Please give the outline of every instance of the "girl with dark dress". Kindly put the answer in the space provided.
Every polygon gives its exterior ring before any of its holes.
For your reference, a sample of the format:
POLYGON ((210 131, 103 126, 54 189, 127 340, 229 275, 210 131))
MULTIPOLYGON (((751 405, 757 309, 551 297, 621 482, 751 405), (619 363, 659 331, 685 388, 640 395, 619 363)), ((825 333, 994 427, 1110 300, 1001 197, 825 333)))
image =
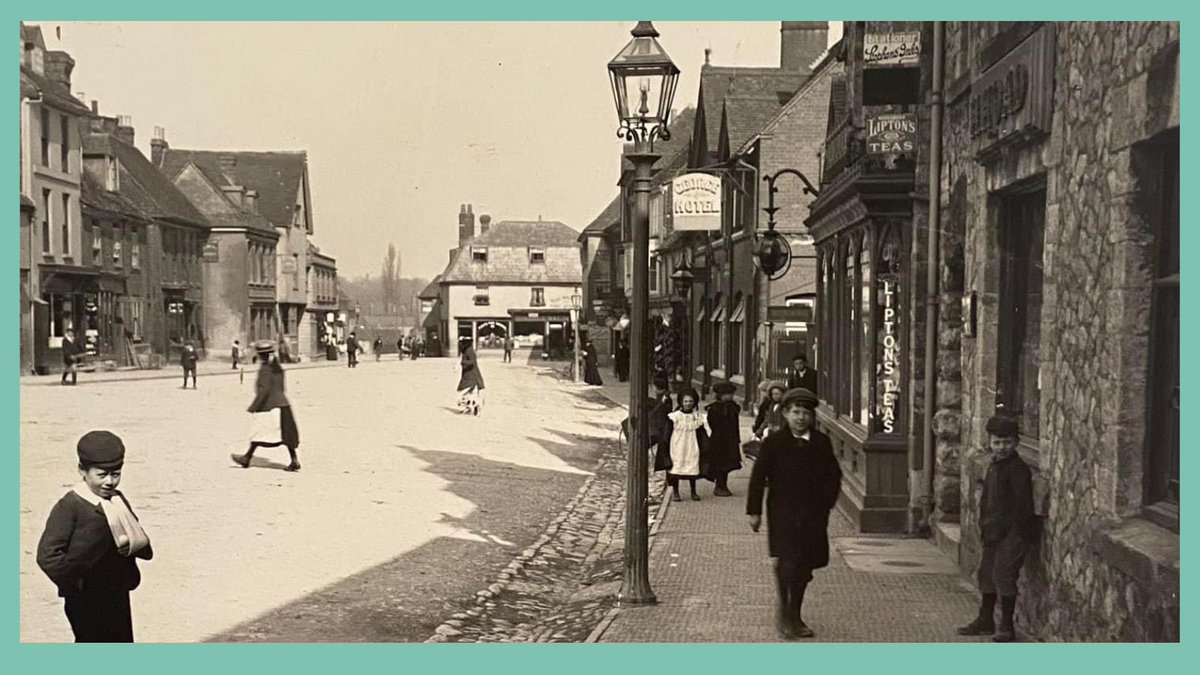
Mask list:
POLYGON ((603 385, 603 381, 598 370, 596 350, 593 344, 585 338, 582 342, 583 348, 582 354, 584 363, 584 382, 589 385, 598 386, 603 385))
POLYGON ((481 407, 481 398, 484 382, 478 366, 478 359, 470 337, 460 340, 460 359, 461 375, 457 388, 460 411, 464 414, 478 415, 481 407))
POLYGON ((232 461, 247 469, 254 453, 259 447, 271 447, 286 446, 290 456, 290 463, 284 470, 291 472, 299 471, 302 465, 298 462, 297 449, 300 442, 298 430, 289 402, 285 394, 285 379, 284 372, 275 353, 275 344, 269 340, 261 340, 254 344, 260 366, 256 382, 256 396, 248 409, 254 416, 254 426, 249 447, 244 455, 231 455, 232 461))
POLYGON ((768 394, 759 405, 753 429, 756 439, 761 440, 774 431, 781 429, 784 425, 781 407, 781 400, 787 388, 777 380, 768 384, 768 394))
POLYGON ((715 482, 714 496, 733 496, 728 487, 728 474, 741 468, 740 435, 739 422, 741 408, 733 399, 737 387, 729 382, 719 382, 713 386, 713 390, 718 399, 706 407, 706 420, 712 434, 707 446, 702 448, 701 461, 701 469, 704 477, 715 482))
POLYGON ((614 368, 619 382, 627 382, 629 377, 630 355, 629 348, 623 339, 618 338, 614 356, 614 368))

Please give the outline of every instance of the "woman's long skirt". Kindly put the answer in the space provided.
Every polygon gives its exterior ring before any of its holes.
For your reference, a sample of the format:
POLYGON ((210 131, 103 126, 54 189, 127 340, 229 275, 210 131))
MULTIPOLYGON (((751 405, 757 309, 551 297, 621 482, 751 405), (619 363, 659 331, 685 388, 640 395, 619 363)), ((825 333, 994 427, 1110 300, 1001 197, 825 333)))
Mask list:
POLYGON ((252 426, 251 443, 267 446, 273 446, 284 445, 290 448, 297 448, 300 443, 298 428, 289 405, 270 410, 252 414, 252 426))

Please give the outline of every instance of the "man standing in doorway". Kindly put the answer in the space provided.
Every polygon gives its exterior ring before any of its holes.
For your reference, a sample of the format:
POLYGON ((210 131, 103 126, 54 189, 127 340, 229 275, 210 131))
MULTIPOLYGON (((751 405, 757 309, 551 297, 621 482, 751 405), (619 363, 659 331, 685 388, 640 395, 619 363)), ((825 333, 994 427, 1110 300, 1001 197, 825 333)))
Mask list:
POLYGON ((790 390, 799 388, 807 390, 814 394, 818 394, 817 383, 817 375, 816 371, 808 369, 807 358, 804 354, 797 354, 792 361, 792 366, 788 378, 787 385, 787 389, 790 390))

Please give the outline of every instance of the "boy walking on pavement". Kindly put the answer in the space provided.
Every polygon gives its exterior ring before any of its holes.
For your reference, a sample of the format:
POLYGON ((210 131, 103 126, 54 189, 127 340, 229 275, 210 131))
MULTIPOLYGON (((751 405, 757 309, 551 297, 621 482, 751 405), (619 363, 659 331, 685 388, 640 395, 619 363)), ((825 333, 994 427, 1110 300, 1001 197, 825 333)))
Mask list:
POLYGON ((190 372, 193 388, 197 388, 196 381, 196 372, 198 356, 192 344, 188 342, 181 354, 181 365, 183 369, 184 380, 183 383, 183 389, 187 388, 188 377, 190 372))
POLYGON ((91 431, 83 436, 77 443, 78 467, 82 480, 61 498, 52 509, 37 548, 37 564, 58 588, 58 594, 65 599, 65 612, 77 642, 133 642, 130 592, 138 587, 141 578, 135 559, 151 560, 153 555, 149 540, 124 495, 118 489, 125 452, 121 439, 109 431, 91 431))
POLYGON ((813 571, 826 566, 829 562, 828 523, 829 515, 838 498, 842 473, 828 437, 814 427, 817 396, 806 389, 793 389, 784 394, 781 405, 786 426, 766 437, 753 468, 748 490, 747 511, 750 526, 756 533, 761 525, 763 494, 767 495, 768 539, 770 556, 776 559, 778 601, 776 619, 777 630, 784 639, 811 638, 815 632, 806 625, 801 616, 804 595, 813 571))
POLYGON ((982 598, 978 617, 973 621, 957 630, 960 635, 969 636, 991 635, 994 642, 1011 642, 1016 639, 1013 618, 1016 602, 1018 577, 1024 558, 1036 536, 1031 471, 1017 452, 1019 429, 1017 420, 999 411, 986 424, 992 458, 985 477, 980 504, 979 519, 983 548, 977 579, 982 598), (994 611, 998 595, 1001 603, 1001 621, 998 628, 994 622, 994 611))
POLYGON ((75 340, 73 329, 65 330, 61 345, 64 368, 61 380, 61 384, 65 386, 69 374, 71 381, 71 385, 77 385, 77 369, 82 353, 82 349, 75 340))

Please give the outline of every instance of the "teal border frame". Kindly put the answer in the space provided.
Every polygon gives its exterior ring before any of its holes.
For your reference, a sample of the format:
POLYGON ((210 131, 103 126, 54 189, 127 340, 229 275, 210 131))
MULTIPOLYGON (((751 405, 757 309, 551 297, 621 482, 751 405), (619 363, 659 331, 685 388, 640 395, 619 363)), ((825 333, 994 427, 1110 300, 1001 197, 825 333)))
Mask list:
MULTIPOLYGON (((114 670, 122 674, 161 672, 171 674, 284 670, 290 673, 439 671, 607 673, 617 669, 666 670, 700 666, 706 672, 835 670, 907 670, 1010 674, 1021 669, 1132 673, 1144 668, 1167 672, 1189 661, 1193 583, 1186 571, 1181 578, 1181 643, 1161 645, 959 644, 893 645, 776 644, 770 645, 250 645, 28 645, 19 643, 19 384, 19 287, 13 276, 0 295, 0 316, 11 317, 0 337, 0 369, 12 378, 0 391, 0 429, 8 440, 2 461, 8 517, 0 573, 3 583, 0 633, 9 671, 22 674, 114 670)), ((645 18, 660 20, 737 21, 906 19, 911 20, 1180 20, 1182 36, 1189 34, 1190 18, 1200 11, 1178 0, 1152 0, 1106 5, 1082 1, 1010 0, 986 5, 944 0, 861 0, 852 4, 805 3, 798 0, 692 0, 573 2, 569 0, 465 0, 409 6, 384 0, 261 2, 218 0, 178 4, 161 0, 58 1, 45 3, 17 0, 0 6, 4 26, 15 35, 20 20, 165 21, 430 21, 629 21, 645 18)), ((0 176, 11 188, 5 201, 18 201, 18 107, 11 105, 0 109, 6 127, 0 176)), ((1182 500, 1181 563, 1189 557, 1195 511, 1186 495, 1182 500)), ((9 226, 6 246, 0 247, 0 266, 11 274, 18 270, 17 227, 9 226)), ((1184 191, 1181 223, 1191 224, 1200 213, 1194 193, 1184 191)), ((1195 89, 1186 75, 1180 79, 1183 116, 1194 110, 1195 89)), ((1181 329, 1183 344, 1195 344, 1200 318, 1184 317, 1181 329)), ((1197 232, 1185 224, 1180 235, 1185 256, 1198 250, 1197 232)), ((1193 73, 1198 59, 1184 38, 1180 54, 1185 74, 1193 73)), ((1195 174, 1195 154, 1182 153, 1183 185, 1195 174)), ((1198 374, 1195 354, 1182 354, 1181 375, 1198 374)), ((1183 475, 1195 477, 1196 456, 1184 451, 1181 458, 1183 475)), ((18 69, 10 68, 0 78, 10 92, 18 88, 18 69)), ((1181 431, 1185 449, 1200 439, 1196 430, 1185 424, 1181 431)), ((1200 412, 1188 392, 1182 393, 1183 412, 1200 412)), ((1188 130, 1180 134, 1184 151, 1197 145, 1188 130)))

